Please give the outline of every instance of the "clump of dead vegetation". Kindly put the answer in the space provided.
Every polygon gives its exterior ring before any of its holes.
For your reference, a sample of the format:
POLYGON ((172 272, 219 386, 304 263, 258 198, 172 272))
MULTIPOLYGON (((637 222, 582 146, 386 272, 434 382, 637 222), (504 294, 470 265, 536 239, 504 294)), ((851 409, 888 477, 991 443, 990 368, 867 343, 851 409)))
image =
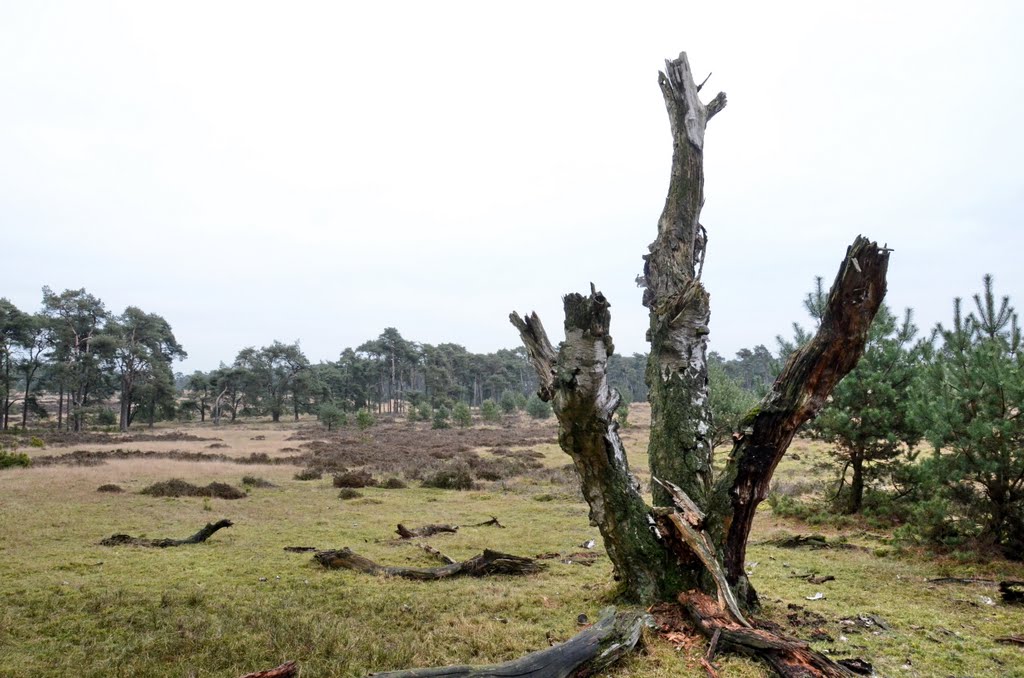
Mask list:
POLYGON ((141 494, 157 497, 206 497, 226 499, 240 499, 247 496, 245 492, 229 484, 218 482, 212 482, 205 486, 199 486, 177 478, 155 483, 141 490, 141 494))
POLYGON ((108 493, 122 493, 126 491, 118 485, 114 484, 103 484, 97 488, 97 492, 108 493))

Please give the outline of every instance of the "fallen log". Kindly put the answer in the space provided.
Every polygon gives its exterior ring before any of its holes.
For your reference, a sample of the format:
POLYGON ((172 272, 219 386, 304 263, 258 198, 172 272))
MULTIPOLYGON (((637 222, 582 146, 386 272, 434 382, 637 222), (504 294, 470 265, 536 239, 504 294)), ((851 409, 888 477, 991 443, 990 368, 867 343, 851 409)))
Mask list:
POLYGON ((457 533, 459 527, 455 525, 439 524, 430 524, 418 528, 410 529, 402 524, 398 524, 396 532, 402 539, 419 538, 429 537, 439 533, 457 533))
POLYGON ((314 556, 314 560, 329 569, 349 569, 368 574, 394 576, 415 580, 428 581, 443 579, 456 576, 468 576, 477 577, 497 575, 525 575, 539 572, 543 567, 530 558, 515 556, 487 549, 483 553, 468 560, 432 568, 420 568, 383 566, 355 553, 348 548, 338 550, 319 551, 314 556))
POLYGON ((639 640, 643 626, 649 623, 649 616, 641 612, 629 611, 616 613, 614 608, 606 608, 597 622, 566 641, 502 664, 475 666, 466 665, 412 669, 370 674, 375 678, 521 678, 563 678, 589 676, 606 669, 632 650, 639 640))
POLYGON ((298 676, 298 664, 294 661, 289 661, 275 668, 267 670, 249 673, 242 676, 239 678, 293 678, 298 676))
POLYGON ((102 540, 99 544, 105 546, 112 546, 129 545, 146 547, 163 548, 202 543, 219 530, 234 525, 230 520, 224 519, 214 523, 209 523, 193 535, 184 539, 173 539, 169 538, 159 539, 148 539, 122 534, 115 534, 102 540))
POLYGON ((716 646, 721 649, 749 655, 764 661, 782 678, 848 678, 851 674, 849 670, 814 650, 805 642, 760 628, 745 627, 726 614, 715 599, 697 590, 680 594, 679 601, 695 626, 702 634, 713 640, 718 637, 716 646))

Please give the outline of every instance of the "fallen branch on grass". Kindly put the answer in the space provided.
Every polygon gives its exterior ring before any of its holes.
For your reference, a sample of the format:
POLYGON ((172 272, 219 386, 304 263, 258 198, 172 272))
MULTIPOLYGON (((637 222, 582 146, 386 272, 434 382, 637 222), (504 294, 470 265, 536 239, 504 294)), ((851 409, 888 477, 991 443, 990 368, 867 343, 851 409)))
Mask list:
POLYGON ((298 676, 298 664, 294 661, 289 661, 275 668, 263 671, 254 672, 246 674, 239 678, 293 678, 298 676))
POLYGON ((480 523, 468 525, 465 527, 477 527, 490 526, 492 525, 499 528, 503 529, 506 527, 501 524, 496 517, 492 516, 491 519, 480 523))
POLYGON ((457 533, 459 526, 455 525, 439 524, 431 524, 416 528, 410 529, 399 523, 395 532, 403 539, 418 538, 429 537, 439 533, 457 533))
POLYGON ((131 545, 137 546, 163 548, 202 543, 216 532, 223 528, 231 527, 233 524, 230 520, 224 519, 214 523, 209 523, 196 533, 185 539, 148 539, 122 534, 116 534, 102 540, 99 545, 108 546, 131 545))
POLYGON ((432 556, 448 565, 457 563, 458 562, 426 543, 417 543, 416 545, 432 556))
POLYGON ((375 678, 454 678, 535 677, 566 678, 570 676, 593 675, 605 669, 633 650, 639 640, 643 626, 649 622, 649 616, 641 612, 631 611, 616 613, 614 608, 605 608, 598 622, 585 629, 567 641, 502 664, 479 666, 453 666, 404 670, 371 674, 375 678))
POLYGON ((437 580, 457 576, 525 575, 539 572, 543 567, 531 559, 488 550, 468 560, 433 568, 418 568, 383 566, 355 553, 348 548, 338 550, 319 551, 314 555, 314 559, 323 566, 330 569, 348 569, 369 574, 394 576, 423 581, 437 580))

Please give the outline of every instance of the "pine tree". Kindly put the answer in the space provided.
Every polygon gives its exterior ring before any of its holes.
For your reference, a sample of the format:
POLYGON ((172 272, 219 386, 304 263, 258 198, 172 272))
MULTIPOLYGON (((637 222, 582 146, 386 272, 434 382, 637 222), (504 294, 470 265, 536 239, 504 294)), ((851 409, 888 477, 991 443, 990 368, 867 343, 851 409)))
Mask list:
POLYGON ((1024 558, 1024 416, 1024 364, 1017 315, 1006 295, 997 304, 991 275, 986 275, 983 294, 974 295, 975 311, 964 317, 960 298, 955 300, 952 327, 937 326, 927 350, 928 366, 914 397, 914 411, 936 453, 923 466, 923 475, 938 487, 947 506, 946 525, 953 523, 958 537, 976 537, 1003 550, 1009 558, 1024 558))
MULTIPOLYGON (((921 434, 919 428, 909 415, 906 393, 914 378, 919 351, 911 344, 918 329, 912 324, 912 311, 908 308, 901 323, 883 303, 874 319, 865 351, 856 368, 845 377, 834 390, 829 403, 808 427, 812 435, 831 444, 831 453, 841 466, 836 498, 842 500, 844 513, 859 513, 863 505, 865 487, 869 483, 890 473, 905 452, 919 441, 921 434), (848 475, 850 479, 849 487, 845 488, 848 475)), ((809 295, 806 303, 809 308, 814 295, 809 295)))

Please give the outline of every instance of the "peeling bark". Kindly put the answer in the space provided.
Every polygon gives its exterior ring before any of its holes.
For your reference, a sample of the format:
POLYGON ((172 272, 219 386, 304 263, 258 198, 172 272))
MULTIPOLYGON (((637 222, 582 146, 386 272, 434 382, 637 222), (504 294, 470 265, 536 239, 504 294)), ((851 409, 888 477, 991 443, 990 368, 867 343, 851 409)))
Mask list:
POLYGON ((591 295, 568 294, 564 299, 566 338, 556 353, 536 313, 523 318, 514 312, 509 319, 517 327, 540 379, 539 397, 551 401, 560 425, 559 440, 562 449, 570 455, 581 478, 582 491, 590 507, 590 522, 600 530, 608 554, 628 596, 644 601, 659 599, 667 581, 681 588, 693 587, 696 582, 691 578, 675 583, 687 573, 674 566, 674 557, 661 546, 655 533, 655 522, 641 496, 639 483, 631 472, 613 415, 621 399, 607 382, 607 361, 613 350, 609 329, 610 316, 606 298, 592 287, 591 295))
MULTIPOLYGON (((644 259, 645 292, 643 302, 650 312, 649 340, 651 347, 646 375, 652 419, 648 453, 652 474, 677 486, 701 505, 706 503, 711 484, 710 406, 707 395, 707 367, 706 354, 710 317, 709 295, 699 280, 708 236, 699 219, 704 200, 703 152, 706 121, 725 106, 725 95, 720 93, 708 107, 701 103, 685 52, 673 61, 668 61, 659 81, 669 118, 673 142, 673 160, 667 199, 658 223, 658 234, 644 259)), ((672 497, 659 486, 652 489, 655 506, 672 506, 672 497)))
POLYGON ((585 629, 567 641, 502 664, 482 666, 453 666, 404 670, 370 674, 376 678, 548 678, 564 678, 590 676, 606 669, 632 650, 639 641, 642 629, 648 623, 649 617, 641 612, 631 611, 616 613, 614 608, 606 608, 597 623, 585 629))

